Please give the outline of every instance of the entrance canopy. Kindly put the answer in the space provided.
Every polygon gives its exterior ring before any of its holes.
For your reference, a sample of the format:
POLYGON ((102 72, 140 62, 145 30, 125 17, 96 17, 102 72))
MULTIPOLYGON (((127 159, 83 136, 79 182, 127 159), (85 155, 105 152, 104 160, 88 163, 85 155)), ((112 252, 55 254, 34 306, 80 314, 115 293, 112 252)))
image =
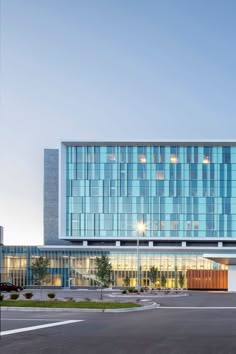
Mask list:
POLYGON ((203 257, 216 262, 220 264, 227 265, 236 265, 236 253, 234 254, 203 254, 203 257))
POLYGON ((236 252, 234 255, 233 253, 229 254, 225 254, 221 253, 223 254, 203 254, 203 257, 221 264, 227 265, 228 267, 228 291, 235 292, 236 292, 236 252))

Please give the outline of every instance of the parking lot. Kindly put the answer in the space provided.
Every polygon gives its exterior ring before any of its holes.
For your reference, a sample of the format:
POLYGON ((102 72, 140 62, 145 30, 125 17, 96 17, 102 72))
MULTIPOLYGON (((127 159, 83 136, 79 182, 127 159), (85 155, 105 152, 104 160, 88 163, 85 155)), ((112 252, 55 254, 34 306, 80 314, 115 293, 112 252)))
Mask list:
POLYGON ((78 353, 89 354, 97 353, 101 354, 108 353, 118 354, 132 351, 136 353, 159 354, 183 353, 232 354, 236 352, 236 294, 220 293, 190 292, 189 296, 174 298, 169 297, 157 298, 162 307, 142 312, 124 313, 86 313, 61 311, 57 312, 52 311, 46 312, 40 311, 36 312, 22 311, 1 311, 1 352, 8 354, 18 354, 63 353, 69 350, 78 353))

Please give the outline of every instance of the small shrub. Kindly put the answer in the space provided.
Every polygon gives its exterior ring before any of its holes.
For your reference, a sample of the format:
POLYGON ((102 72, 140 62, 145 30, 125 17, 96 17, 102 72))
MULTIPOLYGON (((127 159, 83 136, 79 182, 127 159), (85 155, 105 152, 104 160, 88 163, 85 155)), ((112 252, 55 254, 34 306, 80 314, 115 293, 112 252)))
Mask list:
POLYGON ((31 299, 33 297, 33 293, 32 292, 28 292, 23 294, 26 299, 31 299))
POLYGON ((4 295, 2 294, 0 294, 0 301, 3 301, 4 297, 4 295))
POLYGON ((144 292, 144 289, 142 287, 140 291, 143 292, 144 292))
POLYGON ((53 299, 55 298, 55 293, 49 293, 47 294, 48 298, 53 299))
POLYGON ((138 290, 137 289, 133 289, 132 293, 133 292, 134 293, 138 293, 138 290))
POLYGON ((122 294, 127 294, 127 291, 126 290, 122 290, 122 294))
POLYGON ((73 297, 66 297, 65 296, 64 301, 75 301, 73 297))
POLYGON ((19 294, 15 293, 14 293, 10 295, 10 299, 13 300, 17 300, 19 298, 19 294))
POLYGON ((128 288, 128 292, 131 293, 133 293, 135 289, 133 288, 128 288))

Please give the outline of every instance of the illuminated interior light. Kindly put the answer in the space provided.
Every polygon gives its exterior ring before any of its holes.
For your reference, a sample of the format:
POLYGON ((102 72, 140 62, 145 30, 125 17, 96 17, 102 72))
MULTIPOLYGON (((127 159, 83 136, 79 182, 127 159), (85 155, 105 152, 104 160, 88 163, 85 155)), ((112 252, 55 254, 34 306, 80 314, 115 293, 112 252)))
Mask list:
POLYGON ((171 163, 177 163, 178 161, 177 156, 175 155, 171 155, 170 159, 171 163))
POLYGON ((209 156, 205 156, 203 160, 203 163, 206 164, 210 163, 210 161, 208 157, 209 156))
POLYGON ((138 157, 138 161, 141 163, 146 163, 146 156, 144 155, 139 155, 138 157))

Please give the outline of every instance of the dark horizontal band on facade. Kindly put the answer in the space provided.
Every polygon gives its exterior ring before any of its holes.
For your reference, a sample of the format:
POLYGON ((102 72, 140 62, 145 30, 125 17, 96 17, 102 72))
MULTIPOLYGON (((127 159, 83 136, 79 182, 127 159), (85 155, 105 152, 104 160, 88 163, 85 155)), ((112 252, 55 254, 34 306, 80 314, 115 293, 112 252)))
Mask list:
MULTIPOLYGON (((205 241, 193 240, 195 241, 167 240, 156 241, 150 240, 139 240, 139 246, 142 247, 204 247, 214 247, 218 248, 225 247, 236 247, 236 241, 217 241, 219 240, 211 241, 207 240, 205 241)), ((72 242, 72 246, 84 246, 88 247, 92 246, 103 247, 137 247, 138 244, 136 240, 121 240, 117 239, 115 240, 96 240, 83 240, 72 242)))

